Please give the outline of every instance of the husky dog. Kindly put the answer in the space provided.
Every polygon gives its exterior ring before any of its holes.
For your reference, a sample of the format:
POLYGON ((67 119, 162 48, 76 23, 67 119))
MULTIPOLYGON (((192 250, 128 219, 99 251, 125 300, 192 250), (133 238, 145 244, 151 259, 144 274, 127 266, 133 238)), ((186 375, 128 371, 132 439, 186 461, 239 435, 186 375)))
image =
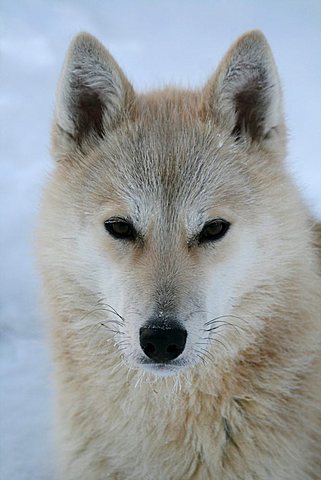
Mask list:
POLYGON ((52 141, 56 168, 44 194, 38 246, 46 303, 53 321, 51 328, 57 390, 57 430, 59 437, 61 480, 316 480, 321 478, 321 322, 320 227, 313 221, 285 167, 286 139, 280 83, 273 57, 263 33, 252 30, 234 44, 204 88, 196 91, 171 88, 138 95, 107 50, 86 32, 77 36, 70 46, 59 83, 52 141))

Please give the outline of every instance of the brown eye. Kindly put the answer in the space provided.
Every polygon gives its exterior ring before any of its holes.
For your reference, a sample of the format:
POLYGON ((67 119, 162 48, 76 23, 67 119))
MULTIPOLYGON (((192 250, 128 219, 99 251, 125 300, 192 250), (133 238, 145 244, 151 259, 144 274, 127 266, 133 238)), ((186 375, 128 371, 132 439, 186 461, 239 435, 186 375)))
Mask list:
POLYGON ((228 230, 230 225, 229 222, 222 219, 217 219, 209 221, 205 224, 203 228, 198 237, 199 243, 209 242, 218 240, 224 236, 228 230))
POLYGON ((105 221, 104 225, 109 234, 118 239, 133 240, 136 238, 136 232, 132 224, 124 219, 118 218, 112 218, 105 221))

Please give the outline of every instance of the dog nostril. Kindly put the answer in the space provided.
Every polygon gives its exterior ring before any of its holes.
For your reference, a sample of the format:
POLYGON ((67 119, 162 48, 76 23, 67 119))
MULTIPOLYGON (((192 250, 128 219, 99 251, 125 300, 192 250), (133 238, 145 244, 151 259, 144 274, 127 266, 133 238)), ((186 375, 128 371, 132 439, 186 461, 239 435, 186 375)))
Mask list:
POLYGON ((153 354, 155 351, 156 350, 155 346, 151 343, 147 343, 144 347, 144 350, 145 354, 149 356, 149 354, 153 354))
POLYGON ((141 327, 140 332, 140 345, 146 356, 155 361, 156 362, 168 362, 178 357, 184 350, 186 342, 187 334, 186 330, 182 328, 174 328, 170 329, 141 327))

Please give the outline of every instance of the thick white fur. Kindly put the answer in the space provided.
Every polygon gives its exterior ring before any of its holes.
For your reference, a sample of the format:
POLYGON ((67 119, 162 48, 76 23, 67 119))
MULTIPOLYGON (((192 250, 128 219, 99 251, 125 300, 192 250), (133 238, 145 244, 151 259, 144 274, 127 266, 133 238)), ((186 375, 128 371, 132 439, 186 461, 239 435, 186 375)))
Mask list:
POLYGON ((285 135, 280 84, 270 48, 261 32, 249 32, 234 44, 207 85, 199 92, 170 89, 137 96, 128 81, 106 49, 88 34, 80 34, 73 42, 66 59, 60 84, 53 133, 53 154, 58 164, 44 195, 39 232, 39 258, 42 271, 46 304, 50 313, 57 388, 57 421, 60 478, 67 480, 316 480, 321 478, 321 375, 320 354, 321 322, 320 235, 284 167, 285 135), (172 312, 188 331, 187 343, 179 366, 161 368, 142 366, 138 331, 156 310, 160 317, 172 312), (104 228, 104 221, 113 216, 130 218, 143 239, 141 244, 133 245, 112 239, 104 228), (225 237, 215 244, 204 246, 192 241, 207 220, 222 217, 232 224, 225 237))

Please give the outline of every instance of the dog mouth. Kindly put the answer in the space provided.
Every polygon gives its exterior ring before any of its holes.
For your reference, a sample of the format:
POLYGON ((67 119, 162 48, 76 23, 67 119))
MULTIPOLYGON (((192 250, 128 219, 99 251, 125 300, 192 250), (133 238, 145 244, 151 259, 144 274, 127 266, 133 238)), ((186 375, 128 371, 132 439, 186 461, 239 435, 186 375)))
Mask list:
POLYGON ((186 366, 184 361, 180 360, 175 360, 162 362, 152 361, 146 358, 142 357, 138 360, 137 365, 140 369, 141 368, 150 373, 152 373, 158 376, 164 376, 177 375, 181 369, 186 366))

